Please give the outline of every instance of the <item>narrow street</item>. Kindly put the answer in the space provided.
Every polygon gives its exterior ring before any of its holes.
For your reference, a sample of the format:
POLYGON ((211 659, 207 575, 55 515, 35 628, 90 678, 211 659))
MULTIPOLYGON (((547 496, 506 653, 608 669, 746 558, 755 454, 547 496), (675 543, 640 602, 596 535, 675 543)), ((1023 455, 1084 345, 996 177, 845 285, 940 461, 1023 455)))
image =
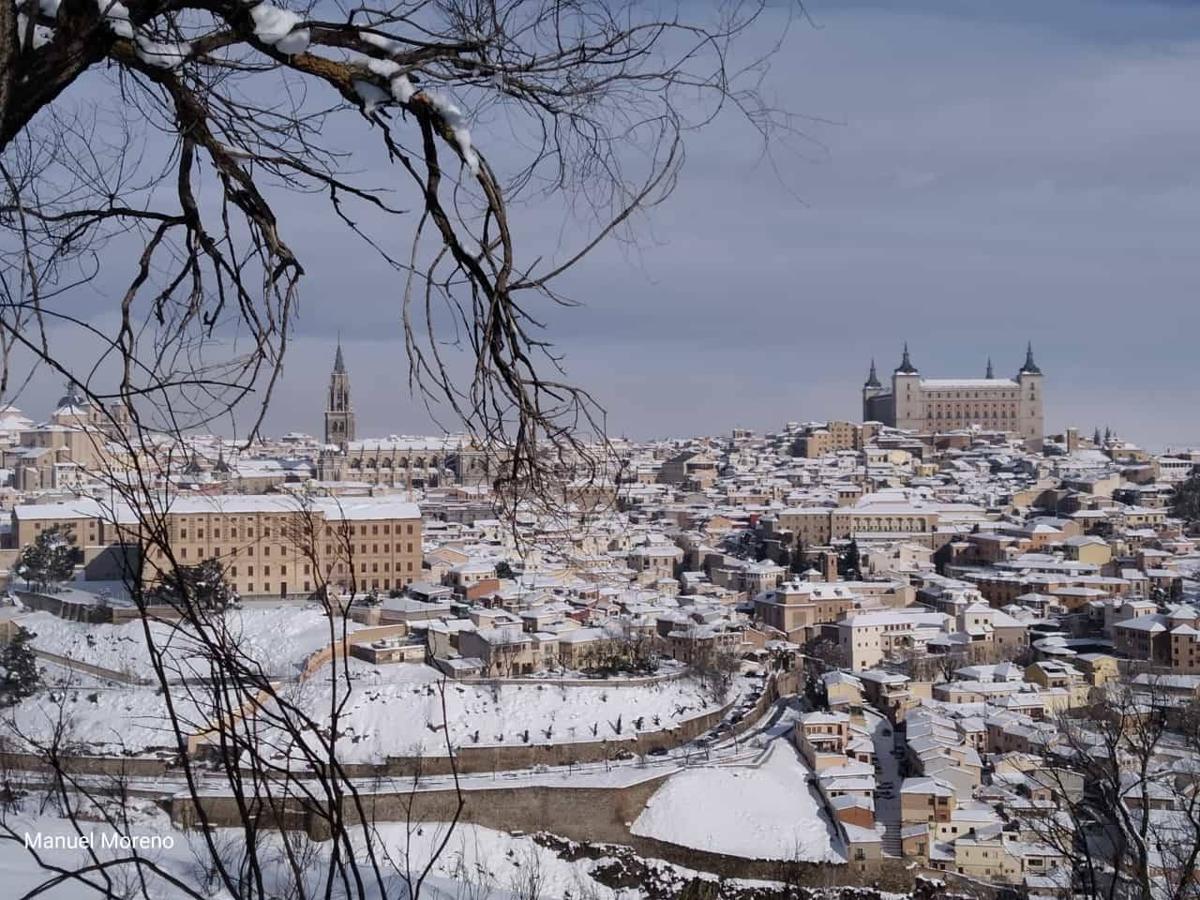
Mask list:
POLYGON ((897 858, 901 856, 901 810, 900 791, 901 783, 899 759, 894 753, 895 747, 894 731, 890 722, 874 710, 866 709, 865 714, 873 741, 878 769, 876 799, 876 822, 884 826, 882 848, 884 855, 897 858))

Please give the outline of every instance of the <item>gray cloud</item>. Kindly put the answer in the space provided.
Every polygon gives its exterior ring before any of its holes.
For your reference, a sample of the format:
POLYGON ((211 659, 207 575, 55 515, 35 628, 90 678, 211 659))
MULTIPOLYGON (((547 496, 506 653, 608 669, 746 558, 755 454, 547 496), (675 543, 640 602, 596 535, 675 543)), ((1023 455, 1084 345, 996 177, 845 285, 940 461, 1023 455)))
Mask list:
MULTIPOLYGON (((799 28, 773 66, 766 87, 793 109, 817 118, 806 127, 813 142, 778 148, 773 170, 746 132, 727 117, 693 143, 679 191, 645 223, 640 247, 605 246, 562 285, 584 308, 545 311, 551 335, 567 354, 569 371, 607 406, 613 431, 641 436, 724 431, 733 426, 771 427, 788 420, 858 415, 858 390, 871 355, 889 370, 906 338, 922 370, 937 374, 980 373, 989 354, 1001 372, 1016 368, 1030 336, 1047 376, 1048 425, 1109 425, 1152 446, 1200 441, 1200 382, 1194 368, 1200 257, 1194 249, 1200 224, 1200 122, 1189 101, 1200 78, 1200 11, 1186 4, 1092 3, 946 3, 817 5, 811 9, 819 28, 799 28)), ((361 430, 376 433, 423 431, 432 425, 420 404, 407 397, 394 275, 330 220, 295 216, 291 233, 311 272, 284 383, 268 421, 273 430, 318 429, 325 376, 339 326, 348 351, 361 430)), ((523 229, 531 240, 555 250, 561 221, 557 208, 523 208, 523 229)), ((57 385, 35 386, 24 405, 33 409, 57 395, 57 385)), ((489 128, 484 122, 475 137, 486 148, 489 128)))

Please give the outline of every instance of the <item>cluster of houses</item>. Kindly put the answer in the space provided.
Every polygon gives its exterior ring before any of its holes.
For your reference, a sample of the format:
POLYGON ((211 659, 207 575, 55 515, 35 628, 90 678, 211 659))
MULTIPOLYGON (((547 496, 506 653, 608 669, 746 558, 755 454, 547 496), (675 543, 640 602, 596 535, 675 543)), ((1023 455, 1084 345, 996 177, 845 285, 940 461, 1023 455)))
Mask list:
MULTIPOLYGON (((1117 438, 1085 440, 1072 430, 1034 443, 978 426, 928 435, 881 424, 794 423, 767 435, 738 430, 726 437, 654 442, 615 441, 618 465, 606 495, 582 509, 497 521, 487 483, 452 470, 468 453, 463 440, 443 440, 437 477, 357 481, 351 466, 331 480, 319 477, 331 447, 298 434, 238 451, 216 438, 195 438, 175 485, 191 493, 177 539, 197 556, 216 543, 233 544, 203 516, 225 515, 218 527, 248 529, 249 516, 285 515, 270 498, 287 491, 318 497, 330 520, 352 520, 350 535, 363 551, 335 587, 352 595, 354 618, 391 629, 351 648, 374 664, 424 661, 455 677, 509 678, 553 672, 647 671, 669 659, 682 666, 785 647, 819 685, 793 736, 826 803, 858 852, 909 859, 933 871, 1023 885, 1032 896, 1062 894, 1062 858, 1023 826, 1015 811, 1062 801, 1038 774, 1057 739, 1060 716, 1088 706, 1106 683, 1168 678, 1175 697, 1200 697, 1200 551, 1187 523, 1171 516, 1174 487, 1200 467, 1200 452, 1155 456, 1117 438)), ((79 513, 84 481, 33 473, 39 431, 10 409, 8 552, 33 539, 38 521, 84 522, 104 540, 101 520, 79 513)), ((239 553, 241 588, 291 594, 318 589, 318 574, 277 546, 273 562, 263 541, 272 523, 261 520, 254 554, 239 553)), ((89 427, 68 396, 44 433, 89 427)))

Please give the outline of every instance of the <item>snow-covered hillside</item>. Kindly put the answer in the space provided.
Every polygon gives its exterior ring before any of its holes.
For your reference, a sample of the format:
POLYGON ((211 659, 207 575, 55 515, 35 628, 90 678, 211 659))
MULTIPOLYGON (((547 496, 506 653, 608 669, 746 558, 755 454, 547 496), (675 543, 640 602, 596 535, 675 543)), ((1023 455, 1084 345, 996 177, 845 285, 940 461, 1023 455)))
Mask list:
MULTIPOLYGON (((226 613, 226 625, 241 651, 258 663, 270 678, 295 678, 308 655, 331 643, 330 619, 318 606, 279 606, 233 610, 226 613)), ((37 649, 147 681, 154 680, 155 676, 141 620, 120 624, 89 624, 64 620, 45 612, 37 612, 19 617, 20 625, 37 635, 31 644, 37 649)), ((167 651, 174 675, 185 678, 208 677, 208 664, 196 654, 196 638, 180 625, 153 620, 149 625, 156 647, 167 651)), ((334 634, 341 636, 343 621, 337 617, 333 621, 334 634)), ((349 621, 345 630, 354 631, 360 626, 349 621)))
MULTIPOLYGON (((694 679, 679 678, 638 685, 595 684, 589 685, 447 683, 445 700, 450 742, 455 746, 520 745, 524 743, 577 742, 628 737, 638 730, 661 730, 719 708, 694 679)), ((353 691, 341 713, 341 760, 348 762, 381 761, 388 756, 442 755, 446 753, 441 694, 436 685, 440 675, 427 665, 399 664, 379 668, 356 666, 353 691)), ((284 695, 314 714, 329 707, 330 679, 318 676, 302 684, 286 686, 284 695)))
POLYGON ((845 862, 839 841, 806 781, 811 772, 785 739, 776 739, 761 762, 751 765, 698 766, 672 775, 652 797, 632 828, 632 833, 694 848, 754 859, 845 862))

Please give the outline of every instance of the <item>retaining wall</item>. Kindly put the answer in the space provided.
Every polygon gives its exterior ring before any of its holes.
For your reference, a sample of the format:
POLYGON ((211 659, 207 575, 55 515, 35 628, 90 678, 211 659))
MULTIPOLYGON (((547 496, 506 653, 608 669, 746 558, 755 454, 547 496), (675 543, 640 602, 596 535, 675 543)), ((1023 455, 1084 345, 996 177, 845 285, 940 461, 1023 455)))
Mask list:
MULTIPOLYGON (((609 788, 571 788, 536 786, 492 788, 464 791, 461 821, 509 831, 550 831, 576 841, 625 842, 629 839, 628 824, 634 821, 668 773, 663 773, 629 786, 609 788)), ((453 789, 415 792, 401 791, 361 796, 362 815, 350 799, 343 800, 343 815, 348 823, 358 823, 364 816, 367 821, 451 821, 458 803, 458 795, 453 789)), ((330 838, 327 818, 302 810, 298 805, 282 809, 272 809, 262 806, 254 810, 261 823, 302 829, 317 840, 330 838)), ((202 795, 198 800, 211 824, 237 827, 243 820, 237 801, 227 796, 202 795)), ((174 822, 183 827, 194 827, 199 820, 195 801, 188 795, 173 797, 168 807, 174 822)))

